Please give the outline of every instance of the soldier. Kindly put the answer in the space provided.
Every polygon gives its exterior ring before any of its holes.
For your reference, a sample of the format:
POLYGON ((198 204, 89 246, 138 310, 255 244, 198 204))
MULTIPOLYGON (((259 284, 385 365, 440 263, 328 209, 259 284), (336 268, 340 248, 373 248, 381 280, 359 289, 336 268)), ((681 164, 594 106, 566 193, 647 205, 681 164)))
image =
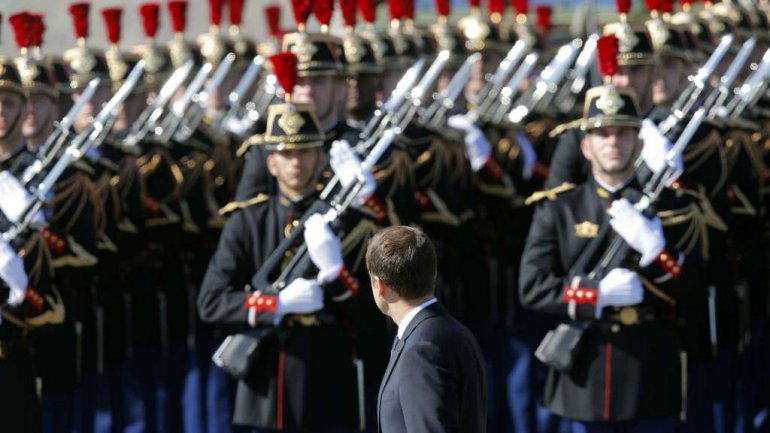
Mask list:
MULTIPOLYGON (((522 260, 520 286, 522 303, 527 307, 569 318, 570 329, 579 334, 579 350, 548 351, 540 358, 553 360, 552 356, 573 357, 570 362, 552 363, 545 394, 546 408, 570 420, 574 432, 613 431, 674 431, 681 401, 679 348, 674 306, 677 290, 687 290, 679 276, 683 273, 681 257, 664 235, 659 218, 644 216, 624 197, 639 186, 634 175, 634 162, 642 144, 637 138, 640 121, 634 94, 608 84, 589 90, 580 129, 586 132, 580 148, 592 165, 589 180, 580 185, 549 196, 536 210, 522 260), (607 241, 598 237, 599 227, 607 224, 635 253, 621 261, 619 267, 608 269, 593 279, 586 276, 596 265, 607 241)), ((662 195, 657 209, 667 209, 679 200, 670 191, 662 195)), ((615 68, 602 63, 602 74, 611 75, 615 68)))
POLYGON ((3 418, 3 430, 11 432, 37 432, 41 430, 41 409, 36 379, 36 365, 32 349, 38 345, 33 340, 37 330, 47 325, 59 325, 64 319, 64 310, 54 285, 47 239, 61 242, 61 238, 52 238, 49 230, 39 228, 44 221, 42 215, 36 215, 31 226, 14 237, 6 237, 19 220, 23 210, 32 200, 20 180, 26 170, 36 159, 27 149, 22 132, 22 124, 25 117, 26 93, 16 67, 11 59, 3 58, 0 62, 0 83, 0 178, 0 194, 3 198, 0 208, 0 224, 4 235, 0 243, 0 296, 3 300, 2 319, 0 326, 0 378, 4 384, 0 393, 0 405, 3 418))
MULTIPOLYGON (((619 1, 617 5, 620 18, 618 22, 610 23, 604 27, 603 34, 616 34, 620 41, 620 52, 618 57, 619 71, 613 77, 614 85, 619 88, 632 88, 638 96, 639 105, 644 117, 649 117, 654 107, 651 90, 656 71, 655 66, 655 55, 649 33, 645 27, 633 27, 628 21, 627 15, 630 9, 630 2, 619 1)), ((570 128, 565 131, 555 148, 548 177, 545 184, 546 189, 560 186, 565 182, 580 183, 586 179, 589 172, 588 164, 581 154, 579 144, 582 138, 581 132, 576 128, 570 128)))
MULTIPOLYGON (((346 139, 352 143, 357 142, 357 132, 348 126, 344 117, 340 117, 338 110, 339 105, 334 93, 335 89, 334 79, 341 70, 341 64, 336 54, 336 38, 324 33, 310 33, 306 31, 306 23, 312 13, 311 4, 293 2, 298 27, 296 32, 285 34, 282 42, 283 50, 296 53, 299 59, 299 80, 293 96, 296 102, 313 102, 322 130, 326 135, 326 145, 329 149, 333 140, 346 139)), ((238 155, 244 155, 244 167, 235 196, 236 202, 256 197, 259 193, 269 193, 274 190, 275 186, 265 167, 264 149, 260 146, 252 146, 261 136, 256 134, 239 148, 238 155)))
MULTIPOLYGON (((357 21, 356 1, 344 0, 340 4, 345 26, 345 32, 343 38, 344 55, 348 62, 347 79, 346 104, 347 122, 355 128, 362 130, 365 123, 374 112, 377 101, 377 96, 381 87, 380 83, 382 68, 381 60, 377 58, 374 47, 371 42, 356 34, 355 29, 357 21)), ((366 7, 362 3, 361 8, 366 7)))
POLYGON ((27 116, 24 120, 22 127, 24 136, 28 146, 34 154, 46 139, 54 130, 54 120, 59 118, 57 102, 60 95, 54 85, 51 72, 39 56, 35 56, 39 51, 42 40, 42 28, 33 25, 33 21, 42 20, 42 17, 24 12, 12 17, 11 23, 14 27, 14 32, 20 36, 16 38, 22 56, 17 59, 18 66, 29 95, 27 102, 27 116), (23 36, 25 32, 27 36, 23 36))
MULTIPOLYGON (((270 150, 266 164, 278 183, 278 194, 272 197, 264 194, 230 207, 233 212, 226 224, 217 250, 206 273, 198 301, 199 312, 204 320, 232 325, 239 329, 249 326, 268 331, 270 335, 261 341, 259 354, 238 386, 233 423, 255 428, 259 431, 351 431, 356 418, 355 377, 350 329, 342 324, 356 310, 359 283, 353 275, 356 267, 345 268, 339 241, 319 216, 315 216, 302 226, 303 214, 317 197, 316 183, 324 162, 324 137, 311 105, 287 103, 270 107, 267 133, 260 139, 270 150), (294 230, 304 230, 311 261, 319 270, 317 280, 310 276, 293 280, 277 294, 254 292, 248 289, 253 277, 273 254, 279 243, 294 230)), ((296 58, 288 53, 271 57, 278 77, 288 96, 296 83, 290 71, 296 58)), ((362 246, 361 240, 348 240, 362 246)))

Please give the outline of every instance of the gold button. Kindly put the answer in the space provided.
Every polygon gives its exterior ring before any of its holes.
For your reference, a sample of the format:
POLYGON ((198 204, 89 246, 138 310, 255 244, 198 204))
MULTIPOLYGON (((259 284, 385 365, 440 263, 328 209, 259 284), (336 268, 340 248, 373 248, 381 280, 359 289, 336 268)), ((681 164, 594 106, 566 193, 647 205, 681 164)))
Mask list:
POLYGON ((633 325, 638 323, 639 319, 638 311, 635 308, 627 307, 620 310, 619 317, 620 322, 626 325, 633 325))

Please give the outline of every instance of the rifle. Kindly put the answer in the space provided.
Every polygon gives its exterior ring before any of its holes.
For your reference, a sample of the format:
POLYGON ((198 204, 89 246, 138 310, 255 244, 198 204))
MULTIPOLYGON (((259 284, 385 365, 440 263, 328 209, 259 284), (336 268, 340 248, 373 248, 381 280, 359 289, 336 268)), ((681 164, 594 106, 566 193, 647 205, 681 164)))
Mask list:
POLYGON ((574 107, 579 95, 586 89, 590 82, 588 75, 595 63, 597 48, 598 34, 593 34, 588 37, 581 52, 577 57, 574 68, 568 73, 567 82, 562 86, 554 100, 561 113, 570 113, 574 107))
POLYGON ((89 127, 77 135, 69 144, 60 157, 47 173, 39 173, 44 176, 40 182, 34 183, 34 179, 29 183, 33 185, 32 199, 21 213, 19 218, 6 230, 2 234, 2 238, 7 242, 12 243, 21 235, 29 229, 35 217, 41 209, 54 185, 67 168, 74 162, 86 155, 89 150, 96 148, 104 141, 117 114, 117 109, 126 99, 139 81, 143 72, 145 62, 141 59, 131 71, 120 88, 115 94, 104 106, 94 120, 90 123, 89 127))
POLYGON ((422 125, 432 130, 441 131, 446 127, 447 115, 455 106, 457 100, 463 92, 471 76, 474 65, 481 60, 481 53, 474 53, 467 58, 443 90, 433 94, 433 98, 434 102, 425 110, 421 113, 422 125))
POLYGON ((265 78, 264 83, 256 91, 251 100, 245 103, 242 110, 228 121, 224 126, 230 132, 237 135, 242 136, 252 129, 258 120, 263 118, 269 107, 275 100, 280 98, 283 91, 278 84, 275 74, 268 74, 265 78))
MULTIPOLYGON (((751 52, 754 44, 750 39, 744 44, 728 69, 729 73, 720 79, 722 86, 713 89, 701 104, 701 97, 707 88, 709 79, 729 47, 732 40, 732 35, 726 35, 718 48, 693 79, 689 90, 683 94, 670 115, 661 124, 668 128, 661 131, 669 136, 678 123, 682 121, 690 110, 700 103, 699 107, 689 120, 665 158, 667 163, 664 169, 652 174, 651 178, 645 183, 641 197, 634 206, 647 216, 652 218, 655 214, 655 203, 666 186, 667 179, 675 173, 676 167, 675 161, 682 155, 686 147, 710 112, 719 112, 722 108, 711 104, 724 103, 724 99, 718 96, 723 92, 728 91, 751 52)), ((632 251, 622 238, 616 236, 588 277, 594 279, 600 279, 613 269, 621 265, 632 251)), ((595 239, 605 239, 609 232, 609 223, 601 227, 595 239)), ((635 164, 638 172, 643 166, 641 156, 635 164)), ((596 241, 588 248, 596 248, 600 241, 596 241)))
POLYGON ((228 107, 226 113, 215 122, 214 130, 222 126, 228 130, 232 130, 229 126, 231 123, 241 118, 243 109, 242 102, 243 98, 251 87, 262 69, 264 58, 258 54, 253 59, 232 92, 228 96, 228 107))
POLYGON ((541 73, 534 85, 533 89, 520 97, 516 106, 507 114, 507 120, 514 125, 519 125, 523 123, 529 115, 533 112, 540 106, 549 106, 552 99, 558 89, 559 84, 572 64, 574 60, 583 44, 582 40, 578 39, 573 39, 572 41, 562 46, 549 64, 541 73))
POLYGON ((70 131, 75 119, 87 102, 91 100, 102 79, 94 78, 89 83, 78 99, 63 118, 59 121, 55 123, 56 128, 47 138, 39 151, 39 158, 29 167, 25 171, 22 176, 21 183, 26 186, 53 162, 60 152, 62 147, 71 136, 70 131))
POLYGON ((752 37, 745 42, 720 80, 719 86, 713 90, 706 100, 704 106, 711 108, 706 119, 713 120, 719 116, 724 110, 723 105, 726 101, 733 93, 733 86, 739 75, 752 54, 756 45, 756 37, 752 37))
POLYGON ((685 90, 676 101, 672 104, 671 113, 659 126, 665 135, 668 133, 693 110, 693 108, 699 105, 701 99, 701 95, 710 87, 709 79, 716 69, 721 61, 727 53, 734 40, 734 36, 731 33, 722 37, 719 44, 705 64, 699 69, 695 76, 690 77, 690 83, 685 90))
MULTIPOLYGON (((356 148, 367 153, 362 162, 360 173, 370 171, 389 148, 398 135, 402 133, 422 104, 424 93, 434 85, 449 58, 449 51, 442 51, 416 86, 406 93, 422 66, 422 60, 407 71, 382 109, 385 114, 380 114, 380 121, 372 121, 369 130, 377 132, 377 136, 362 135, 356 148)), ((285 287, 296 278, 307 276, 314 268, 307 254, 306 244, 299 242, 305 231, 297 229, 280 243, 252 278, 251 287, 264 293, 276 293, 285 287), (279 267, 290 250, 294 251, 292 259, 284 268, 276 280, 270 282, 270 277, 279 267)), ((341 188, 338 176, 334 176, 321 193, 318 200, 307 210, 300 226, 304 228, 304 223, 312 214, 321 213, 338 235, 344 229, 341 217, 345 215, 365 183, 364 175, 359 175, 356 181, 341 188)))
POLYGON ((483 118, 487 112, 495 102, 507 79, 519 63, 530 48, 528 41, 520 38, 508 52, 491 79, 486 82, 479 94, 476 104, 478 108, 475 110, 478 118, 483 118))
POLYGON ((229 52, 222 60, 214 72, 210 81, 202 92, 192 95, 191 102, 193 102, 183 114, 179 125, 174 133, 173 138, 178 142, 184 142, 190 138, 199 125, 206 113, 208 100, 209 96, 217 90, 224 81, 236 58, 235 54, 229 52))
POLYGON ((123 144, 127 146, 134 146, 158 126, 158 121, 162 115, 168 103, 185 81, 191 72, 194 65, 193 60, 188 60, 185 64, 175 70, 163 85, 154 101, 145 108, 137 119, 132 125, 127 136, 123 140, 123 144))
POLYGON ((522 83, 531 73, 535 66, 539 58, 539 53, 534 52, 527 55, 518 69, 500 92, 499 97, 499 103, 491 106, 482 119, 488 123, 495 124, 499 124, 503 123, 505 114, 509 111, 510 107, 519 91, 522 83))
POLYGON ((173 103, 170 111, 166 114, 165 118, 161 121, 159 126, 155 128, 154 133, 156 138, 160 143, 164 144, 168 143, 179 127, 187 110, 187 108, 192 101, 194 96, 203 86, 209 74, 214 67, 211 63, 207 61, 198 71, 186 88, 184 93, 181 98, 173 103))
POLYGON ((728 103, 725 114, 728 119, 733 120, 739 119, 747 108, 753 107, 767 89, 770 78, 770 49, 768 49, 763 56, 761 62, 753 72, 737 90, 734 98, 728 103))

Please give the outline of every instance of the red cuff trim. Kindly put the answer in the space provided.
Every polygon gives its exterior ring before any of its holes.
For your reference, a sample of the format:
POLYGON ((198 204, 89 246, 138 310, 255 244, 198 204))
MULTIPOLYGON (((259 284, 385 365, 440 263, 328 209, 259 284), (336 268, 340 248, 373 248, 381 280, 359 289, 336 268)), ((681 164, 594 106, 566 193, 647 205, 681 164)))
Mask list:
POLYGON ((350 273, 348 269, 344 266, 343 266, 338 277, 343 286, 354 295, 357 295, 360 289, 360 285, 357 277, 350 273))
POLYGON ((364 201, 363 206, 371 210, 375 216, 377 221, 383 221, 387 214, 386 208, 383 204, 375 195, 371 195, 364 201))
POLYGON ((504 173, 497 161, 490 157, 485 163, 482 167, 483 172, 484 171, 495 180, 498 181, 502 180, 504 173))
POLYGON ((577 304, 587 304, 596 305, 596 301, 598 296, 597 289, 589 288, 571 287, 569 286, 564 288, 563 299, 567 303, 571 302, 575 302, 577 304))
POLYGON ((47 228, 43 228, 41 231, 41 235, 49 249, 56 255, 60 255, 63 254, 66 248, 66 244, 63 238, 55 234, 47 228))
POLYGON ((669 274, 672 278, 676 278, 680 275, 682 270, 677 257, 671 254, 665 250, 662 250, 656 258, 657 263, 662 267, 665 272, 669 274))
POLYGON ((143 201, 143 206, 145 211, 151 215, 155 215, 159 212, 160 208, 160 203, 152 197, 146 197, 143 201))
POLYGON ((30 304, 33 308, 39 311, 43 309, 44 299, 31 287, 27 287, 24 298, 26 302, 30 304))
POLYGON ((275 313, 277 306, 277 296, 269 295, 263 295, 258 292, 247 297, 245 303, 244 308, 249 309, 254 308, 258 312, 264 312, 275 313))
POLYGON ((430 206, 430 200, 426 193, 422 190, 414 190, 414 197, 417 204, 421 210, 427 210, 430 206))
POLYGON ((548 176, 550 171, 548 166, 538 161, 534 163, 532 170, 532 176, 538 179, 545 180, 548 176))

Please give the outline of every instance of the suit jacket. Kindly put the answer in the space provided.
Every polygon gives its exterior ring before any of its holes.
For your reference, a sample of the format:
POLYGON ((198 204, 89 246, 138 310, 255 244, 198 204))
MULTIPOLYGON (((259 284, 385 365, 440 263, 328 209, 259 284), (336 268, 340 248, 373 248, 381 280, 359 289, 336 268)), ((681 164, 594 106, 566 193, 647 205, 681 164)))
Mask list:
POLYGON ((407 432, 411 433, 430 432, 484 433, 486 429, 487 396, 486 377, 482 354, 478 345, 470 331, 449 315, 441 305, 434 303, 416 315, 393 350, 380 390, 378 400, 378 417, 379 433, 407 432))

